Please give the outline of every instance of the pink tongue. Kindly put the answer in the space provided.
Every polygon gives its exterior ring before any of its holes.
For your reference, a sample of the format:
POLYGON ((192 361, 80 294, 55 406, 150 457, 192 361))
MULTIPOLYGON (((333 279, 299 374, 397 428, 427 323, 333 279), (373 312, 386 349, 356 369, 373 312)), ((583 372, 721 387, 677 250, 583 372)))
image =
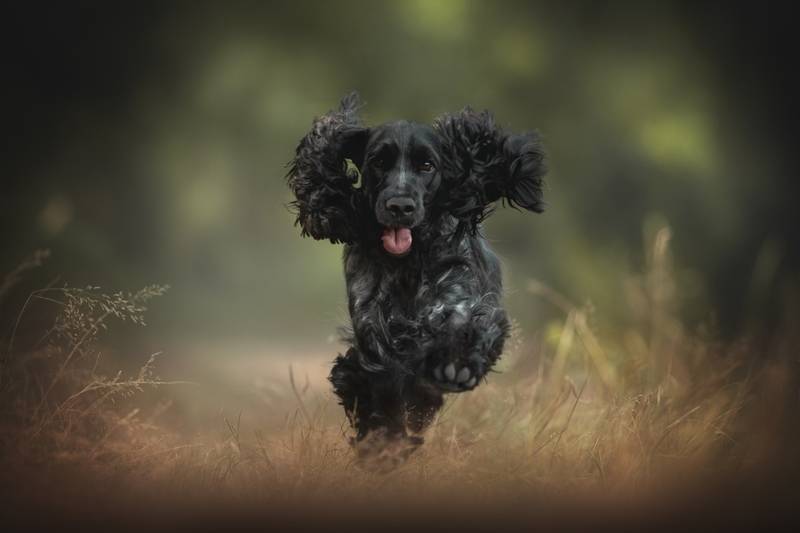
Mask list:
POLYGON ((412 242, 412 237, 410 229, 406 228, 385 228, 381 237, 385 250, 394 255, 401 255, 405 253, 410 249, 412 242))

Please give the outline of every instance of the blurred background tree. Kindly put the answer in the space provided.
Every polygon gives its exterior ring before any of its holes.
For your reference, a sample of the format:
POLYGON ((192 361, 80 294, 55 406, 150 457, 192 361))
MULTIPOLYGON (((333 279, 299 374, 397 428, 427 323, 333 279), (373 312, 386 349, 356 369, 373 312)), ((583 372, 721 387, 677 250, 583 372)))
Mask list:
POLYGON ((545 137, 551 168, 546 191, 547 211, 539 217, 501 209, 487 222, 485 232, 505 261, 510 311, 528 334, 537 331, 553 311, 524 291, 527 279, 538 278, 579 303, 590 299, 599 310, 599 327, 613 327, 626 319, 618 307, 624 274, 639 270, 645 259, 643 243, 665 222, 671 224, 681 310, 686 319, 715 322, 729 335, 754 320, 767 327, 780 316, 783 295, 798 285, 797 211, 793 194, 796 86, 788 53, 792 29, 786 13, 739 9, 727 3, 699 5, 687 2, 553 3, 468 1, 318 2, 295 2, 75 4, 15 6, 4 13, 4 141, 0 219, 3 240, 0 271, 7 271, 33 248, 48 247, 54 251, 49 275, 61 273, 60 282, 130 289, 150 283, 170 283, 172 291, 151 315, 151 333, 179 338, 225 337, 323 342, 346 316, 339 247, 300 238, 287 209, 286 164, 313 117, 335 106, 342 95, 357 88, 368 104, 363 113, 367 124, 402 118, 424 121, 466 105, 493 110, 499 122, 512 130, 539 129, 545 137))

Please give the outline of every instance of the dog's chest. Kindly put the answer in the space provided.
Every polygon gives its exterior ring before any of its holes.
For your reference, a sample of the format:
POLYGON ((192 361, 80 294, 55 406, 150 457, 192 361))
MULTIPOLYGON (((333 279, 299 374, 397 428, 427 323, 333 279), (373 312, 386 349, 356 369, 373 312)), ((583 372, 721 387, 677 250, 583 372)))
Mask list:
POLYGON ((425 304, 429 290, 430 283, 429 276, 423 269, 399 269, 385 271, 381 273, 380 289, 377 296, 380 300, 380 306, 386 310, 390 310, 394 314, 399 314, 411 317, 417 313, 420 306, 425 304))
MULTIPOLYGON (((356 313, 364 312, 368 309, 380 309, 384 316, 397 315, 412 317, 416 315, 420 306, 426 305, 427 300, 431 298, 432 274, 420 265, 382 265, 371 262, 367 269, 362 261, 358 268, 348 269, 348 295, 351 311, 356 313)), ((355 266, 351 262, 348 266, 355 266)))

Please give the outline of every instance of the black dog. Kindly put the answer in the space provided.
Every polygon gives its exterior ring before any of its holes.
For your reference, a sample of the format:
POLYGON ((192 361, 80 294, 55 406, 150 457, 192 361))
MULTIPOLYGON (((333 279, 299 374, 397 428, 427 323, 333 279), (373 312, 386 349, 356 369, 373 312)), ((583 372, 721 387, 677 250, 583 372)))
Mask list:
POLYGON ((443 393, 469 391, 478 385, 500 356, 510 325, 501 303, 502 293, 500 263, 479 232, 479 224, 491 211, 491 205, 498 200, 535 212, 542 212, 543 151, 537 134, 508 134, 495 125, 489 111, 477 113, 468 108, 459 113, 438 118, 432 126, 402 121, 366 128, 357 120, 358 94, 343 98, 340 108, 315 120, 311 130, 299 143, 287 180, 297 199, 293 203, 304 236, 345 243, 344 261, 351 326, 347 353, 337 357, 329 379, 361 441, 375 430, 389 438, 421 444, 422 438, 408 434, 423 431, 443 403, 443 393))

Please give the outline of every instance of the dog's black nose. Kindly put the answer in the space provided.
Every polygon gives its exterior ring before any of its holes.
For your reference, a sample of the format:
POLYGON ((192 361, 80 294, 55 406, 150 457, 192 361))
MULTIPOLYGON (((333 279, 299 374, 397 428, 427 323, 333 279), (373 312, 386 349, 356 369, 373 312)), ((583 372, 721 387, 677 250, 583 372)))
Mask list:
POLYGON ((407 216, 413 214, 416 208, 416 204, 414 200, 408 197, 393 197, 386 201, 386 208, 394 217, 407 216))

